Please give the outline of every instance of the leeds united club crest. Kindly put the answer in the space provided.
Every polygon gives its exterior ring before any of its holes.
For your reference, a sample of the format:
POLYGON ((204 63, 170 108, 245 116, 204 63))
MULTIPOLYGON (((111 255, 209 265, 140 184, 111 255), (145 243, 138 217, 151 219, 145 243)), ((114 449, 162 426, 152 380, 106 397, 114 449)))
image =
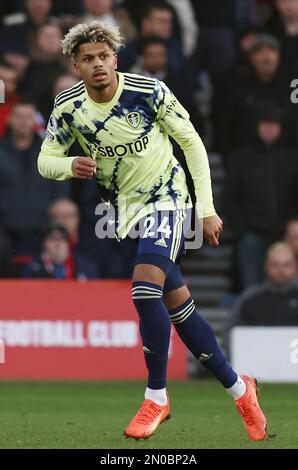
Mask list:
POLYGON ((131 112, 126 115, 126 119, 128 123, 131 127, 136 128, 138 127, 141 121, 141 116, 139 112, 131 112))

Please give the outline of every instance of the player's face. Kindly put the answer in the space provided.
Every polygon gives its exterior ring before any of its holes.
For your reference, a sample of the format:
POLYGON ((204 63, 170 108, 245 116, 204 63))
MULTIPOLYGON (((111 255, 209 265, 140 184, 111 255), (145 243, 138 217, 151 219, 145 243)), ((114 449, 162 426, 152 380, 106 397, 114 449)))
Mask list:
POLYGON ((81 77, 87 86, 87 87, 94 88, 98 90, 102 90, 106 88, 114 81, 117 67, 117 58, 112 49, 104 42, 102 43, 90 43, 82 44, 80 47, 76 58, 75 67, 79 72, 81 77))

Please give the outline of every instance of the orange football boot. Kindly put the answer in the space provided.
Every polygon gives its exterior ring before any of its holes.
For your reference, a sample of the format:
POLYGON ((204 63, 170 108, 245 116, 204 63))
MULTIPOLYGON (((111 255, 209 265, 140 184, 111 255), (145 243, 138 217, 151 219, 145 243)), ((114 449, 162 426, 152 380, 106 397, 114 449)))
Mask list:
POLYGON ((149 438, 155 431, 158 426, 164 421, 170 418, 169 409, 170 411, 169 397, 167 393, 168 403, 163 406, 159 405, 151 400, 145 399, 136 415, 131 421, 126 429, 125 428, 124 434, 127 438, 144 439, 149 438))
POLYGON ((246 390, 243 396, 236 400, 235 403, 238 413, 242 416, 247 433, 250 439, 254 441, 261 441, 267 438, 266 425, 266 419, 262 411, 258 402, 257 393, 257 382, 255 378, 244 375, 240 375, 246 385, 246 390))

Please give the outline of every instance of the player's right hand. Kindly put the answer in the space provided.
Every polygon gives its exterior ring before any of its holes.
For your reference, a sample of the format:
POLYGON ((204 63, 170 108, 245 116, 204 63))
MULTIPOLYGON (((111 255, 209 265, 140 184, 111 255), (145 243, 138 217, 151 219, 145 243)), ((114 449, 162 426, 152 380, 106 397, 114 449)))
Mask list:
POLYGON ((92 179, 92 178, 96 172, 96 164, 94 160, 90 157, 78 157, 73 160, 72 165, 72 169, 73 177, 78 179, 87 180, 92 179))

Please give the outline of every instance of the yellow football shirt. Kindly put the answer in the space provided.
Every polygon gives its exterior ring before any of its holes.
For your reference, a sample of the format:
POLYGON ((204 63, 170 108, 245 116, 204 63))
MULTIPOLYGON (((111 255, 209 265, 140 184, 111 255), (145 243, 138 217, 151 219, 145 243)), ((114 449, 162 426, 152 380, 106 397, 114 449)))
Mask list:
POLYGON ((53 111, 48 124, 47 133, 38 158, 38 169, 42 176, 53 179, 62 180, 73 177, 71 168, 74 157, 68 157, 69 148, 76 138, 88 156, 92 156, 97 165, 96 179, 99 186, 102 200, 108 201, 117 208, 115 230, 118 237, 123 238, 127 235, 131 227, 144 216, 157 210, 170 210, 188 208, 192 205, 186 182, 185 174, 181 166, 175 158, 169 136, 173 136, 184 152, 187 164, 193 179, 197 201, 203 208, 203 218, 215 214, 212 195, 210 173, 208 159, 204 145, 189 119, 189 115, 165 84, 158 80, 127 73, 118 73, 118 88, 112 100, 106 103, 96 103, 90 98, 82 81, 73 87, 61 93, 56 97, 53 111))

